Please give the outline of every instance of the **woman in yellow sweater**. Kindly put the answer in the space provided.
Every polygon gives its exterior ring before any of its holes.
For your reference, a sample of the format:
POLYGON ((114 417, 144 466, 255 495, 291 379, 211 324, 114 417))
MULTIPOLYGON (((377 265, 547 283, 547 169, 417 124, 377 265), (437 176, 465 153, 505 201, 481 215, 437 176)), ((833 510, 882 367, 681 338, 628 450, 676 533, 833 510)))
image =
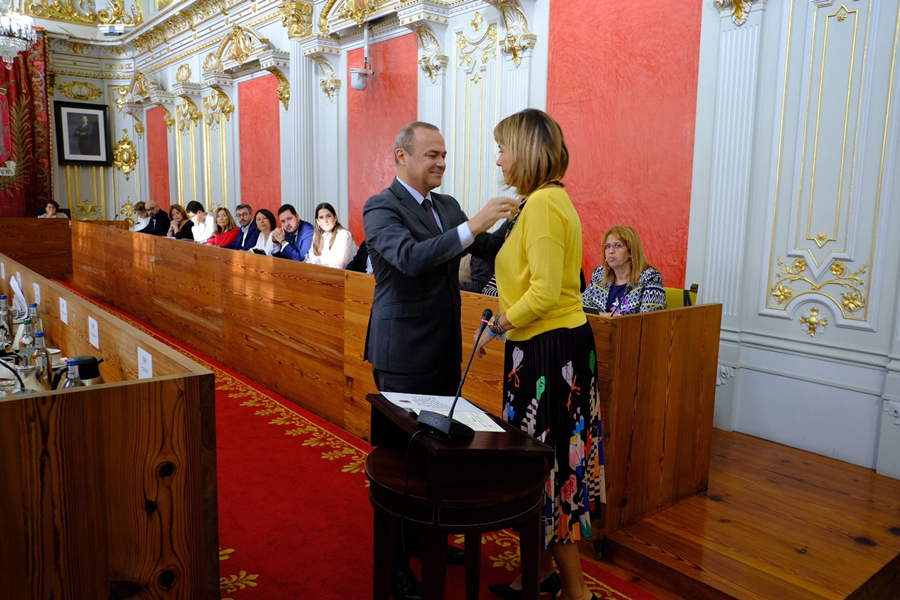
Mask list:
MULTIPOLYGON (((602 455, 598 413, 595 343, 583 310, 580 291, 580 268, 582 261, 582 230, 579 217, 561 182, 568 165, 568 153, 560 127, 548 114, 530 108, 502 120, 493 131, 500 153, 497 163, 503 170, 505 183, 524 197, 517 217, 509 226, 506 242, 496 257, 495 266, 500 309, 477 344, 479 356, 490 341, 505 338, 504 418, 557 450, 545 493, 541 565, 541 590, 555 595, 562 585, 563 600, 580 600, 593 598, 585 583, 576 541, 591 534, 591 505, 602 500, 602 455), (554 557, 560 576, 556 575, 546 550, 554 557)), ((508 585, 491 585, 492 592, 503 598, 521 597, 521 578, 508 585)))

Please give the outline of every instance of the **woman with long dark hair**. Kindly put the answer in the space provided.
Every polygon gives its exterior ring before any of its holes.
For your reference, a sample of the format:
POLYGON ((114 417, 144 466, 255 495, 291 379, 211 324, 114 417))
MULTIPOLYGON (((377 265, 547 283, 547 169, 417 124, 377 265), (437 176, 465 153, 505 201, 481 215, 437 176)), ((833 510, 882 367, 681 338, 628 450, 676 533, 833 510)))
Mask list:
POLYGON ((344 269, 352 259, 356 251, 356 247, 351 233, 339 223, 333 206, 328 203, 320 203, 316 208, 313 240, 306 259, 307 263, 329 266, 335 268, 344 269))

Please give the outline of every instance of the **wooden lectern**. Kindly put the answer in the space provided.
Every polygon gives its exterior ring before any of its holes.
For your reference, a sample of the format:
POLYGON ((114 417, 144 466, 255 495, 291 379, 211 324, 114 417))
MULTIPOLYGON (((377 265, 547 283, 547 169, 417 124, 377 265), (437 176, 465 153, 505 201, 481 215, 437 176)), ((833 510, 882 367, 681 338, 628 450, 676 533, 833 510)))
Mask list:
POLYGON ((540 522, 545 483, 554 453, 553 449, 495 417, 504 432, 476 432, 473 440, 441 442, 422 432, 410 446, 410 438, 418 429, 416 415, 393 404, 378 393, 366 396, 372 407, 371 426, 373 450, 366 461, 366 473, 370 481, 370 500, 374 509, 374 536, 373 599, 388 600, 394 552, 394 530, 401 516, 405 515, 407 532, 414 527, 423 542, 423 597, 430 600, 443 600, 447 537, 451 533, 465 533, 467 598, 478 598, 481 533, 519 526, 524 598, 537 600, 539 587, 538 555, 540 522))

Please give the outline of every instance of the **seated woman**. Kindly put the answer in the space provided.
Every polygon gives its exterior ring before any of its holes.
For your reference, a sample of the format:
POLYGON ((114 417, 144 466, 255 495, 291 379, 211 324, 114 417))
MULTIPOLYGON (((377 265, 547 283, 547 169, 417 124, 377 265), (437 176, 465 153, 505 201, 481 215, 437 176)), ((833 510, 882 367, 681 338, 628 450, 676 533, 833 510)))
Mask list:
POLYGON ((215 211, 215 225, 212 236, 206 241, 206 244, 222 247, 227 246, 234 242, 240 232, 233 217, 227 208, 221 207, 215 211))
POLYGON ((133 210, 134 210, 133 217, 134 224, 130 227, 130 231, 139 232, 145 228, 150 222, 150 216, 146 210, 144 201, 140 201, 134 205, 133 210))
POLYGON ((274 214, 267 209, 259 209, 256 213, 254 218, 259 234, 256 245, 250 250, 259 253, 263 253, 271 257, 274 250, 274 241, 272 236, 272 232, 276 227, 276 220, 274 214))
POLYGON ((59 212, 59 206, 57 202, 51 199, 52 200, 48 200, 45 206, 45 213, 38 216, 38 218, 63 218, 68 219, 69 217, 64 213, 59 212))
POLYGON ((604 236, 604 262, 594 270, 590 284, 581 296, 584 306, 596 308, 604 315, 644 313, 666 309, 666 299, 661 274, 647 262, 638 234, 632 227, 618 225, 611 228, 604 236))
POLYGON ((328 203, 321 203, 316 208, 316 217, 312 244, 306 258, 307 263, 329 266, 335 268, 344 269, 354 256, 356 247, 351 233, 338 222, 334 208, 328 203))
POLYGON ((169 238, 193 240, 192 227, 193 229, 193 223, 189 218, 184 208, 179 204, 174 204, 169 208, 170 226, 167 235, 169 238))

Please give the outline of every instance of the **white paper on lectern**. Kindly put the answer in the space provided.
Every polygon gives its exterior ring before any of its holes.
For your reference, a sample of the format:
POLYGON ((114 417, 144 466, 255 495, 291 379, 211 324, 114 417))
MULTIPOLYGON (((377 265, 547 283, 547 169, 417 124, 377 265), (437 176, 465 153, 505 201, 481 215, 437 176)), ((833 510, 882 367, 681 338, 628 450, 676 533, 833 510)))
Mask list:
MULTIPOLYGON (((383 396, 392 403, 402 408, 415 411, 428 410, 435 412, 443 411, 448 412, 453 402, 454 397, 448 396, 437 396, 421 394, 382 392, 383 396)), ((455 409, 454 414, 462 412, 483 412, 483 411, 460 396, 455 409)))
MULTIPOLYGON (((454 410, 453 419, 470 427, 475 431, 484 432, 496 432, 503 433, 504 429, 494 422, 488 414, 479 409, 477 412, 461 412, 454 410)), ((433 412, 444 415, 449 414, 449 410, 433 410, 433 412)))

